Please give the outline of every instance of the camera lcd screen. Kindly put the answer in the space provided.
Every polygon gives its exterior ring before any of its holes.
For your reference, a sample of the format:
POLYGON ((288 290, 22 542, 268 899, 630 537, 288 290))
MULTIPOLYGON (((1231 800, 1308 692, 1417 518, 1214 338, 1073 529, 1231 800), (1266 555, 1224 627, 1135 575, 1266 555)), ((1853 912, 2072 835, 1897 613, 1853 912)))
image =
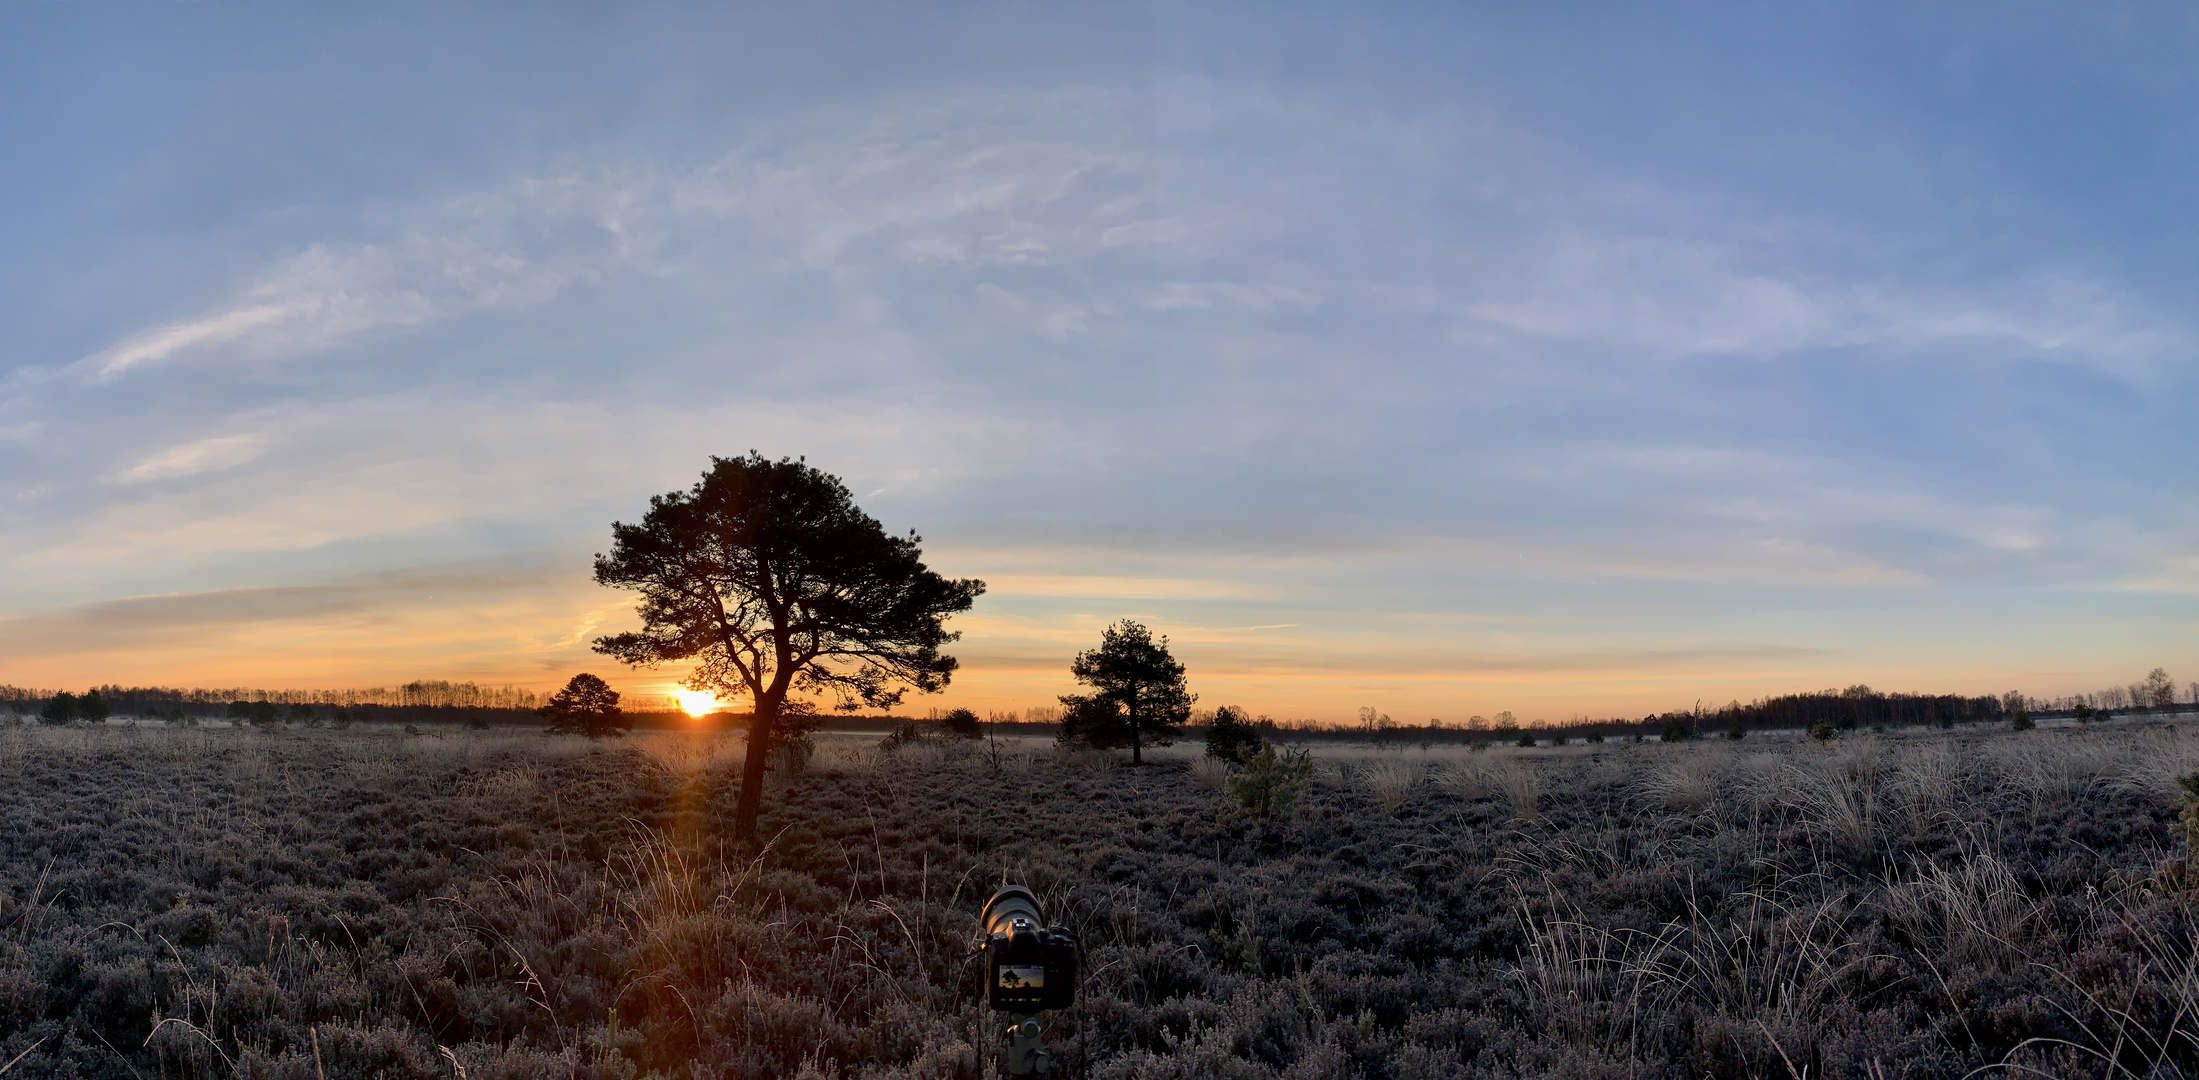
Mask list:
POLYGON ((1038 989, 1044 987, 1046 969, 1042 966, 1003 966, 998 969, 999 987, 1003 989, 1038 989))

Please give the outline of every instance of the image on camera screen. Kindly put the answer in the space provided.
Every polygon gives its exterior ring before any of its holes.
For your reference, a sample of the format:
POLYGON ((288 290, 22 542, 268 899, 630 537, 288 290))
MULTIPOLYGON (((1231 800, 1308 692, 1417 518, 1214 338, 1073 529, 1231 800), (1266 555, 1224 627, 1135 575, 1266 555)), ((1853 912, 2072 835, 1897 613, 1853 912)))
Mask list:
POLYGON ((1045 967, 1041 966, 1004 966, 999 969, 999 987, 1003 989, 1021 989, 1044 988, 1045 967))

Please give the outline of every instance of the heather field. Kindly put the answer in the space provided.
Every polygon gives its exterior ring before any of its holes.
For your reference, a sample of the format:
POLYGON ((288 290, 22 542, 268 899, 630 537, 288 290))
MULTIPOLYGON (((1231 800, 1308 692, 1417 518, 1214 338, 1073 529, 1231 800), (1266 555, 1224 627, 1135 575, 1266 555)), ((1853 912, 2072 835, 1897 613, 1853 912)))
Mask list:
POLYGON ((655 733, 601 743, 508 732, 89 728, 0 730, 0 1061, 10 1077, 977 1077, 993 1071, 971 953, 976 909, 1003 878, 1027 882, 1084 941, 1088 971, 1079 1007, 1052 1019, 1052 1042, 1073 1077, 1617 1077, 2182 1076, 2199 1069, 2199 973, 2176 776, 2199 768, 2199 733, 2129 721, 2083 728, 1639 743, 1531 749, 1316 748, 1314 783, 1286 816, 1249 818, 1189 745, 1143 768, 1038 742, 881 745, 875 736, 826 736, 807 771, 773 777, 760 856, 726 841, 739 748, 731 736, 655 733))

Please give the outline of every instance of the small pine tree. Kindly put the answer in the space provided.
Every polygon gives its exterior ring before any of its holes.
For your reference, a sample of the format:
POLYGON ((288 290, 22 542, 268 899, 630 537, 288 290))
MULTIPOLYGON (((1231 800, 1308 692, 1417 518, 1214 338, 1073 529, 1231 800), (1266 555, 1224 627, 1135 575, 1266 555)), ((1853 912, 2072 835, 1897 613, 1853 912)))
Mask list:
POLYGON ((1730 741, 1740 741, 1747 736, 1748 730, 1738 718, 1730 723, 1724 734, 1724 738, 1730 741))
POLYGON ((97 724, 102 723, 110 716, 112 711, 110 705, 100 694, 96 687, 87 691, 85 695, 77 699, 77 717, 89 723, 97 724))
POLYGON ((48 700, 39 713, 42 722, 51 725, 67 725, 76 719, 78 714, 78 698, 73 694, 62 690, 48 700))
POLYGON ((1205 755, 1231 762, 1242 763, 1258 752, 1266 744, 1258 728, 1251 722, 1242 708, 1224 705, 1218 708, 1207 733, 1205 755))
POLYGON ((1807 733, 1811 739, 1822 742, 1831 740, 1834 735, 1834 728, 1832 724, 1822 719, 1808 726, 1807 733))
POLYGON ((1229 777, 1226 783, 1227 790, 1249 814, 1260 817, 1272 817, 1286 812, 1310 781, 1313 769, 1309 752, 1303 749, 1290 749, 1279 753, 1273 744, 1267 744, 1245 761, 1244 773, 1229 777))

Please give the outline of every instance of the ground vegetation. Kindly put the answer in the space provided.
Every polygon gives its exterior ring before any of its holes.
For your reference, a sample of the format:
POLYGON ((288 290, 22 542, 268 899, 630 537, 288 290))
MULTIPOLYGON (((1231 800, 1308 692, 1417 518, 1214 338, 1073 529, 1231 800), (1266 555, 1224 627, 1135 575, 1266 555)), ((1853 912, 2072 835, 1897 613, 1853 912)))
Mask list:
POLYGON ((0 1061, 34 1077, 980 1077, 990 1030, 968 958, 977 907, 1000 880, 1026 882, 1086 946, 1088 974, 1078 1007, 1050 1020, 1070 1075, 1100 1077, 1964 1077, 1981 1070, 2062 1076, 2181 1076, 2199 1068, 2199 952, 2180 778, 2199 770, 2199 735, 2125 722, 1910 734, 1421 750, 1330 747, 1312 756, 1295 802, 1262 817, 1202 778, 1195 750, 1160 751, 1146 770, 1088 750, 923 739, 886 753, 875 738, 823 735, 808 769, 775 776, 758 854, 732 842, 741 752, 727 734, 644 733, 615 744, 467 730, 15 728, 0 733, 0 1061))

